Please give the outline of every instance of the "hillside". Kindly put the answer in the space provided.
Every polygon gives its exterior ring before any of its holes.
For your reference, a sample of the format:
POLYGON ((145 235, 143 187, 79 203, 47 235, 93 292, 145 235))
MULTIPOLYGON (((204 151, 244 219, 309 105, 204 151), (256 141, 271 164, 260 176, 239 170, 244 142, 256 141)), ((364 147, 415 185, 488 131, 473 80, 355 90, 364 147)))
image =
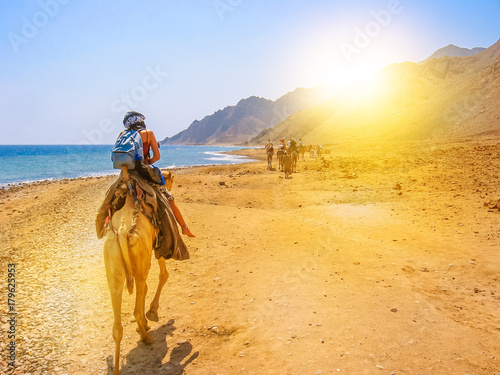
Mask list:
POLYGON ((444 57, 430 60, 422 64, 408 62, 385 67, 372 81, 361 81, 318 107, 292 115, 272 129, 251 140, 252 144, 262 144, 268 139, 276 140, 282 137, 302 137, 306 143, 333 143, 341 139, 377 139, 420 139, 434 136, 451 137, 474 136, 493 133, 500 133, 500 77, 500 40, 495 45, 473 56, 459 57, 444 57))
POLYGON ((239 101, 236 105, 227 107, 199 120, 195 120, 187 129, 169 138, 164 139, 160 144, 239 144, 259 134, 263 129, 271 128, 288 117, 288 116, 301 110, 309 109, 323 102, 328 96, 326 87, 321 86, 309 89, 299 88, 281 97, 275 101, 254 96, 239 101))

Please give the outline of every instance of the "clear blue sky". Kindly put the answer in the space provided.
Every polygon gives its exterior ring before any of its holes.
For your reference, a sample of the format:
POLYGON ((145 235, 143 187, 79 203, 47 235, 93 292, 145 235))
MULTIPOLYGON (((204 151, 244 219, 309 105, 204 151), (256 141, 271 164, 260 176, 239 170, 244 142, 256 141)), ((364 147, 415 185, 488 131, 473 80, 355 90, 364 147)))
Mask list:
POLYGON ((117 0, 105 1, 41 0, 37 1, 3 1, 0 16, 0 110, 2 133, 1 144, 49 144, 112 143, 121 129, 123 114, 131 108, 146 114, 148 127, 154 130, 160 139, 171 136, 188 127, 190 123, 251 95, 275 99, 298 87, 311 87, 325 83, 338 85, 396 62, 422 60, 449 43, 468 48, 492 46, 500 37, 500 1, 404 0, 365 1, 313 0, 154 0, 147 1, 117 0))

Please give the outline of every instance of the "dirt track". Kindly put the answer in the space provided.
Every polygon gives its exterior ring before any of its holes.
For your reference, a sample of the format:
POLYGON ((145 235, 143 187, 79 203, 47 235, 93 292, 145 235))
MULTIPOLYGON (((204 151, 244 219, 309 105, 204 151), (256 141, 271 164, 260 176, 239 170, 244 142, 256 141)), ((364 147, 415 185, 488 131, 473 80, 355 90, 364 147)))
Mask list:
MULTIPOLYGON (((500 213, 483 206, 484 201, 499 197, 500 144, 494 140, 436 143, 426 142, 395 145, 335 145, 322 161, 306 157, 290 180, 277 171, 266 171, 264 161, 234 166, 195 168, 175 171, 174 195, 196 238, 184 238, 191 252, 190 261, 166 263, 171 274, 161 299, 160 322, 152 324, 153 345, 139 343, 133 320, 133 298, 124 293, 123 317, 125 324, 122 357, 122 374, 441 374, 500 374, 500 292, 498 276, 500 264, 500 213)), ((113 177, 46 183, 11 189, 0 196, 1 290, 2 301, 6 301, 6 264, 16 262, 17 354, 18 368, 15 372, 5 366, 6 344, 2 343, 2 367, 5 374, 111 374, 114 343, 111 336, 112 314, 102 255, 102 242, 95 238, 94 220, 97 209, 113 177)), ((149 285, 148 304, 156 287, 158 268, 153 264, 149 285)), ((262 150, 249 150, 250 155, 266 156, 262 150)), ((8 328, 6 315, 2 313, 2 330, 8 328)))

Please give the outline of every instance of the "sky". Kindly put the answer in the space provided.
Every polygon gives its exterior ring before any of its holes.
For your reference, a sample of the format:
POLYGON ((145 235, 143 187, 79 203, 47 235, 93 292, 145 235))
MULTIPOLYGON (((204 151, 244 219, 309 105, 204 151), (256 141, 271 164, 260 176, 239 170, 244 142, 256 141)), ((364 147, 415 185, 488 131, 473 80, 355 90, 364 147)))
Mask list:
POLYGON ((392 63, 424 60, 438 49, 451 44, 467 48, 488 47, 500 40, 500 0, 457 1, 447 0, 286 0, 152 0, 140 2, 130 0, 86 1, 66 0, 2 1, 0 16, 0 110, 2 134, 0 144, 112 144, 123 127, 122 120, 126 111, 135 110, 145 114, 148 128, 153 129, 158 139, 172 136, 187 128, 191 123, 252 95, 274 100, 297 88, 328 84, 335 88, 369 75, 392 63))

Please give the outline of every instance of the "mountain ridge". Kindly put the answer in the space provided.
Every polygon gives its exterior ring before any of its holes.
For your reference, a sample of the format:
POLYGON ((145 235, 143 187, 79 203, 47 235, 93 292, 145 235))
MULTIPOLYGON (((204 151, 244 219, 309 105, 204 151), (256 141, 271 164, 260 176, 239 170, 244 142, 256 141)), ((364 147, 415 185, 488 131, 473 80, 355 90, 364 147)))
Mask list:
POLYGON ((439 58, 448 56, 449 57, 459 57, 472 56, 485 50, 487 48, 481 47, 477 47, 470 49, 465 48, 457 46, 453 44, 450 44, 447 46, 439 49, 426 59, 419 63, 424 63, 433 58, 439 58))
POLYGON ((320 103, 328 97, 326 86, 318 86, 313 88, 298 88, 282 96, 274 101, 256 96, 252 96, 239 100, 236 105, 228 106, 204 117, 203 119, 193 121, 188 128, 171 137, 168 137, 159 142, 163 144, 194 144, 198 145, 217 144, 240 144, 255 136, 265 129, 273 127, 291 114, 303 109, 308 109, 320 103))
POLYGON ((379 83, 375 91, 369 96, 363 88, 363 82, 348 88, 338 95, 315 108, 294 114, 266 133, 252 139, 249 144, 264 144, 268 139, 275 140, 284 137, 303 138, 306 143, 331 143, 344 139, 411 139, 435 137, 457 137, 496 133, 500 133, 500 108, 497 104, 500 100, 500 39, 492 46, 476 54, 462 57, 450 57, 434 58, 420 64, 409 62, 389 65, 377 73, 379 83))

